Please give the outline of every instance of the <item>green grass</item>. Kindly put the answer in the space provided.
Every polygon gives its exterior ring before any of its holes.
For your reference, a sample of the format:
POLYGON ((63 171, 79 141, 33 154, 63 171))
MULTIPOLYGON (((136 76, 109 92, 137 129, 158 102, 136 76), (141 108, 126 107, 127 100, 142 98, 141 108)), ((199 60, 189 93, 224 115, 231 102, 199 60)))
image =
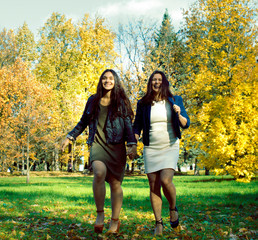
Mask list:
MULTIPOLYGON (((119 235, 111 237, 103 234, 98 235, 93 232, 93 226, 96 215, 92 189, 92 176, 76 177, 31 177, 31 183, 26 185, 26 177, 0 177, 0 239, 153 239, 154 219, 149 199, 149 190, 146 176, 126 176, 122 186, 124 191, 124 200, 121 215, 121 229, 119 235)), ((168 203, 164 197, 162 214, 165 225, 163 237, 156 237, 156 239, 257 239, 257 180, 247 184, 234 181, 231 177, 201 176, 175 176, 174 180, 177 190, 177 205, 180 217, 180 228, 172 230, 169 225, 168 203)), ((107 195, 105 205, 105 232, 108 226, 108 221, 111 213, 110 192, 107 184, 107 195)))

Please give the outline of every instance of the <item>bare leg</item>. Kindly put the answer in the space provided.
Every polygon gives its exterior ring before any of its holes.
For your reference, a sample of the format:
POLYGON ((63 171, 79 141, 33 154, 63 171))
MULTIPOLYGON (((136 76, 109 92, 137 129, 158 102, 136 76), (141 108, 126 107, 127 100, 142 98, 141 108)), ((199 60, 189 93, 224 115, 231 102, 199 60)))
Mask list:
MULTIPOLYGON (((153 209, 154 215, 156 221, 160 221, 161 219, 162 204, 161 187, 160 176, 160 172, 153 172, 155 173, 151 173, 147 174, 149 182, 150 190, 150 196, 151 204, 153 209)), ((159 235, 162 234, 163 227, 161 224, 157 224, 155 230, 155 234, 159 235)))
MULTIPOLYGON (((174 209, 176 205, 176 190, 175 186, 172 181, 173 179, 174 174, 174 170, 172 169, 163 169, 162 171, 161 169, 160 175, 161 183, 164 194, 169 203, 169 205, 170 209, 174 209)), ((178 218, 178 213, 175 211, 170 211, 170 220, 172 221, 176 221, 178 218)))
POLYGON ((93 161, 92 165, 93 169, 94 176, 93 183, 93 188, 94 198, 97 210, 97 216, 95 224, 98 225, 100 225, 104 223, 104 212, 101 212, 104 208, 105 197, 106 193, 105 183, 105 179, 107 171, 105 164, 103 162, 99 161, 95 160, 97 161, 93 161))
POLYGON ((123 193, 121 185, 121 182, 115 178, 111 175, 108 180, 109 180, 111 195, 112 214, 112 216, 109 228, 109 232, 114 232, 119 229, 118 225, 120 224, 119 221, 118 221, 122 205, 123 199, 123 193))

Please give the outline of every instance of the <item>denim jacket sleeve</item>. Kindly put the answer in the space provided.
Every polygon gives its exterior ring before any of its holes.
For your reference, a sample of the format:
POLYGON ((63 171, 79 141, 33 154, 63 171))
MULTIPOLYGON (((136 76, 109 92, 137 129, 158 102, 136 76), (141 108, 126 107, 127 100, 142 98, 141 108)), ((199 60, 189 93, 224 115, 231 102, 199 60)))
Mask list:
POLYGON ((89 124, 89 122, 90 112, 89 107, 93 99, 93 96, 91 96, 88 100, 85 107, 83 114, 80 120, 74 128, 68 134, 69 138, 72 138, 74 140, 82 133, 89 124))
POLYGON ((131 118, 128 116, 124 118, 125 130, 125 132, 127 144, 128 145, 136 144, 137 142, 135 138, 135 137, 132 124, 131 118))

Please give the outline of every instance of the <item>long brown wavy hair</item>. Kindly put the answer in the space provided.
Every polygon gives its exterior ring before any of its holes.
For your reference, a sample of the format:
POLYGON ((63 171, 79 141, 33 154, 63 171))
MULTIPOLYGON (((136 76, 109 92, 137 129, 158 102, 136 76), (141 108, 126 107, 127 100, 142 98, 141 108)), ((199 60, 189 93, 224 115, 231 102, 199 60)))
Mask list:
POLYGON ((128 116, 130 116, 131 120, 133 119, 134 115, 131 105, 131 104, 122 85, 119 77, 116 72, 112 69, 107 69, 101 74, 97 87, 97 91, 95 95, 94 94, 93 105, 93 111, 91 115, 93 119, 97 118, 99 103, 101 98, 103 97, 104 91, 102 80, 106 72, 111 72, 114 78, 114 86, 112 90, 111 91, 111 102, 109 106, 109 110, 111 111, 111 119, 114 119, 119 116, 124 118, 128 116), (124 102, 124 107, 122 107, 122 102, 124 102))
POLYGON ((162 77, 162 81, 161 85, 160 94, 162 100, 167 100, 169 96, 170 97, 174 98, 169 88, 169 82, 163 72, 159 70, 155 70, 151 75, 148 81, 147 86, 147 91, 146 93, 141 100, 141 103, 144 104, 152 104, 155 98, 156 93, 152 88, 152 81, 155 74, 160 74, 162 77))

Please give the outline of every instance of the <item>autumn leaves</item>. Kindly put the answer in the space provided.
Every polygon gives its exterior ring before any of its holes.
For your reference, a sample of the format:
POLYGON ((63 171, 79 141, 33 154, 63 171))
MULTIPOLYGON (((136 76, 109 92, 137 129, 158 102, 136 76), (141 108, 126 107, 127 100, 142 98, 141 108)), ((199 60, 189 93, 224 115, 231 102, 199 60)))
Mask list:
MULTIPOLYGON (((257 64, 254 58, 258 55, 256 41, 257 35, 257 26, 254 22, 256 12, 247 0, 235 1, 231 0, 217 1, 204 0, 184 12, 185 23, 179 32, 175 32, 169 14, 165 12, 161 26, 150 25, 142 21, 120 27, 116 36, 100 17, 92 19, 87 15, 76 24, 61 14, 53 13, 40 30, 37 42, 26 24, 15 31, 4 29, 0 34, 0 127, 0 147, 1 155, 0 162, 3 170, 14 163, 18 170, 22 170, 27 154, 33 168, 59 170, 67 161, 67 156, 61 156, 58 151, 58 143, 66 134, 67 129, 71 128, 81 115, 87 98, 96 91, 96 85, 100 74, 106 67, 118 69, 134 109, 146 86, 146 80, 154 69, 163 70, 169 79, 173 92, 183 96, 184 102, 191 119, 191 128, 185 131, 181 145, 181 163, 195 163, 202 167, 224 174, 229 173, 240 181, 249 182, 254 175, 257 168, 257 64)), ((83 156, 87 159, 87 152, 84 145, 85 137, 77 139, 74 155, 78 159, 83 156)), ((137 150, 141 155, 141 149, 137 150)))

